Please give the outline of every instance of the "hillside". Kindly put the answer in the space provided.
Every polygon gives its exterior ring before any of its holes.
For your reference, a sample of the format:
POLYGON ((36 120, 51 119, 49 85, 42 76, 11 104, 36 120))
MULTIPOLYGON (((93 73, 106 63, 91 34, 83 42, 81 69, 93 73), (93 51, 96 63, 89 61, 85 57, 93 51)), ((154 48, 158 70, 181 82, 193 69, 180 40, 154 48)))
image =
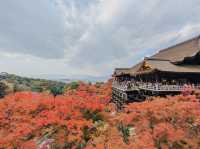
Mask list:
POLYGON ((57 86, 55 87, 60 87, 64 88, 67 87, 67 84, 62 82, 49 80, 43 79, 37 79, 25 77, 18 76, 13 74, 4 73, 0 73, 0 82, 5 84, 7 88, 6 89, 6 93, 10 93, 22 91, 26 91, 41 92, 46 92, 50 91, 51 88, 57 86))
POLYGON ((101 82, 105 82, 111 77, 109 76, 98 76, 100 77, 89 75, 64 75, 48 74, 44 74, 42 75, 32 75, 33 78, 40 78, 49 80, 53 80, 61 82, 68 83, 72 82, 81 81, 79 80, 86 82, 94 82, 92 83, 101 82))
POLYGON ((21 92, 8 95, 0 101, 0 148, 17 149, 15 148, 24 149, 74 149, 128 149, 132 148, 137 149, 162 149, 166 148, 177 149, 198 149, 200 142, 200 104, 199 99, 200 95, 197 91, 191 95, 187 92, 179 96, 163 98, 156 98, 151 101, 147 101, 140 103, 132 103, 126 106, 124 111, 116 112, 115 105, 109 102, 111 97, 111 82, 104 84, 90 84, 80 83, 76 90, 67 90, 64 94, 55 97, 47 93, 43 93, 21 92))

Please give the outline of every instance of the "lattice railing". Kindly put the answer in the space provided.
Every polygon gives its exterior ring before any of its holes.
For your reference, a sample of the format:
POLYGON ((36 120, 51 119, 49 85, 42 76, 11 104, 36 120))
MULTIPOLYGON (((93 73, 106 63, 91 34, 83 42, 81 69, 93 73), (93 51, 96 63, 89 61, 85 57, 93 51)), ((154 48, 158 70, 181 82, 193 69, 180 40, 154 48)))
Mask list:
POLYGON ((128 81, 120 82, 114 81, 113 83, 113 87, 118 89, 121 90, 125 91, 130 90, 136 90, 141 89, 145 90, 158 91, 182 91, 188 88, 189 89, 200 89, 200 84, 188 84, 180 85, 182 84, 172 85, 168 84, 154 83, 137 82, 128 81))

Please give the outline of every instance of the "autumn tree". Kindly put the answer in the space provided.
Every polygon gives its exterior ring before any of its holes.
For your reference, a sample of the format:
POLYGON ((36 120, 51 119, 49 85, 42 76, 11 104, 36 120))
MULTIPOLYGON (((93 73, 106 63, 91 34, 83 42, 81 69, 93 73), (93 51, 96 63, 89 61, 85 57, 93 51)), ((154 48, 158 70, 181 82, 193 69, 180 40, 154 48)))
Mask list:
POLYGON ((80 148, 86 147, 87 143, 91 138, 93 133, 96 131, 95 126, 96 121, 103 120, 100 112, 104 111, 105 107, 108 102, 109 94, 102 88, 97 90, 94 86, 83 84, 75 90, 70 90, 65 93, 65 95, 59 95, 57 91, 52 95, 47 93, 19 92, 14 93, 16 94, 11 94, 3 98, 0 102, 0 148, 27 148, 28 145, 30 149, 31 148, 48 148, 47 146, 54 145, 52 146, 63 148, 80 148))

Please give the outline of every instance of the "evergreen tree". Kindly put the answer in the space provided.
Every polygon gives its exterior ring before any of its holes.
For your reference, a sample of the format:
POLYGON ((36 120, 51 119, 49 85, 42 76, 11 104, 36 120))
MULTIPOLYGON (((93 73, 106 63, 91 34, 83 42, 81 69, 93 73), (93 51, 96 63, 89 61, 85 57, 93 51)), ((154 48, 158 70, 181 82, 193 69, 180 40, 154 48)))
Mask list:
POLYGON ((3 98, 6 94, 7 86, 4 84, 6 83, 0 82, 0 98, 3 98))

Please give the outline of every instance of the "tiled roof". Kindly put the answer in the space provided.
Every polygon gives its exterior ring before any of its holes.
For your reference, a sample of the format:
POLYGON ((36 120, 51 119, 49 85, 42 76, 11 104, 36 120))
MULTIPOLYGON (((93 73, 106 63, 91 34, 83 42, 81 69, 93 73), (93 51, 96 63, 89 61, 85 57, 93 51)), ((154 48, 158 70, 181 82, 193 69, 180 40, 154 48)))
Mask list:
POLYGON ((198 53, 200 53, 200 36, 193 38, 184 42, 180 43, 176 45, 160 51, 156 54, 149 58, 145 58, 143 61, 137 64, 130 68, 122 68, 116 69, 114 75, 123 75, 125 74, 136 75, 139 73, 146 73, 156 70, 168 72, 175 72, 194 73, 200 73, 200 65, 179 65, 175 64, 175 63, 183 61, 186 57, 192 57, 196 55, 198 53), (141 71, 140 69, 144 63, 144 61, 147 63, 147 64, 151 66, 151 70, 141 71))

